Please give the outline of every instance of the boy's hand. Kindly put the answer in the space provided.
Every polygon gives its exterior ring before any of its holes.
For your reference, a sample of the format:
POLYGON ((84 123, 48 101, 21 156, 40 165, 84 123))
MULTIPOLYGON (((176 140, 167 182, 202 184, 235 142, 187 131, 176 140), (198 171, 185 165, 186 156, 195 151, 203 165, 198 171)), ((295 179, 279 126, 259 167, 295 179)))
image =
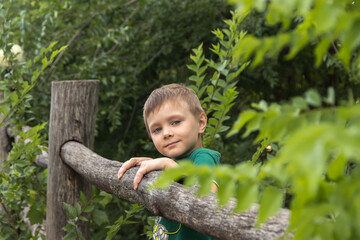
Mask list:
POLYGON ((178 165, 175 161, 171 159, 166 157, 153 159, 146 157, 135 157, 137 158, 132 158, 129 160, 123 163, 118 172, 118 179, 120 179, 126 171, 127 170, 132 167, 136 166, 140 166, 140 167, 136 174, 134 178, 134 190, 136 190, 137 189, 140 182, 145 174, 152 171, 159 170, 164 170, 168 168, 177 167, 178 165))

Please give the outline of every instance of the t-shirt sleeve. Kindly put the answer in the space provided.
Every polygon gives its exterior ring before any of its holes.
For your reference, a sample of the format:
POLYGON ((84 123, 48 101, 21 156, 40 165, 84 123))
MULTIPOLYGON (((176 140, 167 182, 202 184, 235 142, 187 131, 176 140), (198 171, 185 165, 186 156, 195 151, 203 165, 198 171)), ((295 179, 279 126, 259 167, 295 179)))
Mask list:
MULTIPOLYGON (((219 162, 219 160, 220 156, 217 154, 212 154, 209 152, 199 152, 196 156, 194 162, 195 165, 199 166, 204 165, 213 166, 221 164, 219 162)), ((218 189, 220 184, 218 179, 213 179, 213 183, 217 184, 218 189)))
POLYGON ((214 166, 218 164, 217 162, 218 162, 216 158, 211 154, 208 152, 199 152, 196 156, 194 162, 194 164, 199 166, 204 165, 214 166))

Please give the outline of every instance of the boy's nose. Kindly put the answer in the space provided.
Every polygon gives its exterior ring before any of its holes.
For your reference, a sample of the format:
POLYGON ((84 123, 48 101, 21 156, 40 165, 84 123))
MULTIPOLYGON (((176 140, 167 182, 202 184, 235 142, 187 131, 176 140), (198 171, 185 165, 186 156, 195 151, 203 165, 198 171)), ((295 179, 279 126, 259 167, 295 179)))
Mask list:
POLYGON ((165 138, 173 136, 173 131, 172 133, 171 129, 167 128, 165 130, 164 128, 163 134, 164 132, 164 136, 165 138))

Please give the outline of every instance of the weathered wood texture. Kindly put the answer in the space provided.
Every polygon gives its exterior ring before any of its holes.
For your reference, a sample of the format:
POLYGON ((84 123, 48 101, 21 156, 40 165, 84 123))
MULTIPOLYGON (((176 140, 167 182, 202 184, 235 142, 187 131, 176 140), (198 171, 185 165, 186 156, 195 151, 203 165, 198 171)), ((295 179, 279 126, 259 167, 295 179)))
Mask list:
MULTIPOLYGON (((3 125, 4 126, 0 126, 0 170, 2 166, 8 155, 8 153, 10 149, 10 140, 7 134, 6 120, 4 120, 3 125)), ((0 100, 3 99, 4 92, 0 92, 0 100)), ((0 122, 2 122, 3 115, 1 113, 0 118, 0 122)))
POLYGON ((235 204, 235 199, 231 200, 230 204, 218 210, 215 194, 200 198, 195 197, 194 188, 186 189, 177 183, 172 184, 167 190, 147 190, 147 186, 154 182, 160 172, 151 172, 146 175, 140 184, 138 190, 133 190, 133 178, 138 168, 132 168, 125 173, 121 180, 117 180, 117 172, 122 163, 120 162, 108 160, 94 153, 81 144, 74 142, 67 142, 61 149, 61 156, 63 160, 85 179, 104 191, 135 203, 141 204, 156 215, 162 216, 168 219, 177 221, 191 227, 196 230, 218 239, 250 240, 259 239, 276 239, 282 237, 288 226, 289 214, 288 210, 282 209, 277 216, 273 217, 258 229, 254 228, 258 207, 254 204, 248 212, 235 214, 231 212, 235 204))
MULTIPOLYGON (((73 205, 79 202, 79 196, 81 190, 89 199, 91 194, 91 185, 65 164, 62 161, 60 157, 60 148, 66 141, 73 140, 79 142, 91 149, 93 147, 95 123, 97 108, 99 85, 99 81, 95 80, 86 80, 84 81, 60 81, 52 82, 52 89, 49 134, 49 156, 48 171, 47 194, 46 237, 52 240, 61 239, 66 234, 62 229, 66 224, 67 220, 63 202, 73 205)), ((86 239, 90 239, 89 234, 89 225, 85 222, 80 228, 86 239)))
POLYGON ((7 135, 6 130, 6 126, 1 126, 0 129, 0 169, 7 158, 9 149, 10 149, 10 141, 8 136, 7 135))

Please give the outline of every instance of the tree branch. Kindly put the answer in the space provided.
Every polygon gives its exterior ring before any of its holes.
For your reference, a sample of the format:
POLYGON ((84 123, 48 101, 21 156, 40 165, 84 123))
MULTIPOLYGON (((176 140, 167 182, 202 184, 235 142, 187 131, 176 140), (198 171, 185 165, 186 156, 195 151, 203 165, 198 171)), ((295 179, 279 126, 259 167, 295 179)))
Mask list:
POLYGON ((258 209, 258 205, 253 205, 248 211, 241 213, 233 213, 233 209, 236 203, 236 199, 232 199, 229 204, 224 207, 219 208, 217 204, 217 200, 214 194, 209 195, 201 198, 196 197, 196 189, 193 188, 185 189, 181 184, 175 183, 165 190, 148 190, 148 188, 156 179, 160 173, 159 171, 147 173, 139 185, 138 191, 133 190, 133 178, 138 168, 131 168, 124 175, 121 180, 117 180, 117 172, 122 163, 120 162, 108 160, 99 156, 79 143, 71 141, 64 144, 61 149, 61 156, 64 162, 68 165, 86 180, 103 190, 120 198, 143 205, 155 215, 162 216, 170 220, 174 220, 212 237, 219 239, 245 239, 250 240, 259 239, 277 239, 283 237, 288 226, 289 211, 285 209, 281 209, 277 216, 271 218, 257 229, 255 226, 258 209))

